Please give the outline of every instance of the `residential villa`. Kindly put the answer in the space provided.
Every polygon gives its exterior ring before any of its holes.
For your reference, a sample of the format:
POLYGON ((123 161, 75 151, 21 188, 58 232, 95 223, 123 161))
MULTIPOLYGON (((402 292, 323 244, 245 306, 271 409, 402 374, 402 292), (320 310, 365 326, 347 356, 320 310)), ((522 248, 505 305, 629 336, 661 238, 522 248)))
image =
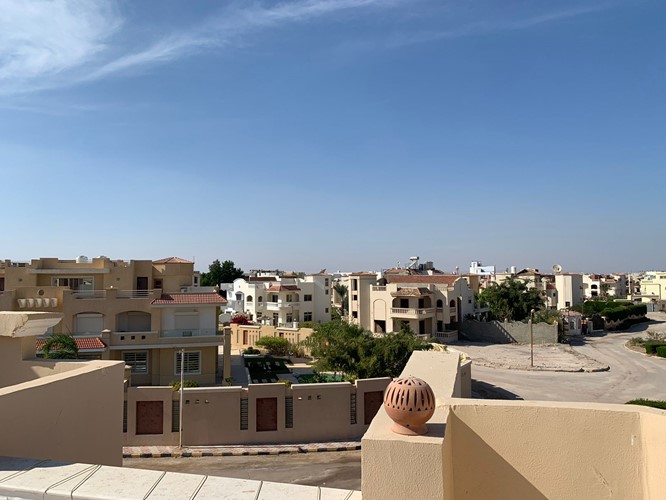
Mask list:
MULTIPOLYGON (((79 357, 83 359, 121 360, 131 367, 133 385, 167 385, 179 376, 181 361, 180 349, 184 350, 183 369, 187 378, 202 384, 214 384, 219 373, 218 346, 223 345, 223 337, 218 330, 219 309, 226 305, 226 300, 213 289, 200 287, 192 262, 174 257, 158 260, 112 260, 106 257, 87 258, 81 257, 75 260, 61 260, 54 258, 35 259, 28 263, 0 262, 0 280, 3 290, 0 294, 0 311, 31 311, 54 312, 62 314, 62 321, 47 333, 72 333, 79 348, 79 357)), ((38 339, 36 348, 40 348, 44 341, 38 339)))
POLYGON ((375 273, 353 273, 339 281, 348 288, 349 302, 348 316, 351 321, 372 332, 379 333, 399 331, 405 324, 416 334, 429 337, 438 337, 452 340, 457 337, 457 330, 464 317, 475 312, 473 292, 465 278, 459 275, 447 274, 424 274, 420 272, 402 269, 385 270, 384 277, 378 280, 375 273))
POLYGON ((230 301, 230 305, 235 311, 248 314, 256 323, 278 327, 290 326, 297 327, 299 322, 310 322, 323 323, 331 320, 331 296, 332 274, 320 273, 308 275, 297 275, 293 273, 283 273, 273 272, 249 276, 248 279, 240 278, 234 281, 233 286, 227 294, 230 301))
POLYGON ((666 271, 650 271, 643 274, 645 275, 640 279, 640 291, 641 301, 645 303, 654 303, 664 301, 666 301, 666 271))

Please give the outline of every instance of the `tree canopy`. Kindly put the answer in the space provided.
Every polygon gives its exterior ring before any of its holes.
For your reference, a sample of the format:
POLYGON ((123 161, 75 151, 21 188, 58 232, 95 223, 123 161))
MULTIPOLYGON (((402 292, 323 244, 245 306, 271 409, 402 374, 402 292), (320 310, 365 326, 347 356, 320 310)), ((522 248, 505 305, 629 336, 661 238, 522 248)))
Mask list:
POLYGON ((209 267, 209 271, 201 274, 201 286, 215 286, 221 283, 232 283, 235 279, 242 278, 244 274, 241 268, 236 268, 234 262, 230 260, 226 260, 222 263, 216 259, 209 267))
POLYGON ((75 340, 72 336, 65 334, 53 334, 45 340, 45 342, 42 347, 43 357, 47 359, 78 359, 78 349, 75 340))
POLYGON ((376 337, 361 327, 344 321, 333 321, 328 323, 317 325, 314 332, 304 343, 310 349, 313 356, 319 358, 316 364, 317 371, 325 371, 342 372, 350 380, 361 378, 387 377, 396 377, 400 375, 411 354, 415 350, 431 350, 431 345, 405 330, 376 337))
POLYGON ((542 308, 544 304, 544 300, 539 290, 532 288, 528 288, 527 284, 523 281, 518 279, 510 278, 498 284, 491 285, 480 292, 478 299, 481 306, 487 306, 494 318, 503 321, 521 321, 528 318, 532 309, 538 310, 542 308))

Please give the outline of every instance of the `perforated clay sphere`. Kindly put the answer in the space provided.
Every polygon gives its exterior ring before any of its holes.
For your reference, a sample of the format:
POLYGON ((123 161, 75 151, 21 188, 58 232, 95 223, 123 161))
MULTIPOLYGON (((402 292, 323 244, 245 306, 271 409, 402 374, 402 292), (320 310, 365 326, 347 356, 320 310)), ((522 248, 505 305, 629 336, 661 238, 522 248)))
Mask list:
POLYGON ((391 428, 393 432, 405 435, 421 435, 427 432, 426 422, 433 416, 435 409, 435 396, 430 386, 424 381, 412 376, 405 378, 399 378, 389 384, 384 395, 384 406, 387 413, 394 423, 391 428))

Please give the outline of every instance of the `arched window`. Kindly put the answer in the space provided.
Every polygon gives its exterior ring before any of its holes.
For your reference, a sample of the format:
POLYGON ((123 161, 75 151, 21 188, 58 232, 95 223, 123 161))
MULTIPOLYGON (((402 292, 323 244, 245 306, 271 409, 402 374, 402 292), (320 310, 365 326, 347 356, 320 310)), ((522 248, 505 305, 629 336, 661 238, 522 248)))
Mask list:
POLYGON ((250 295, 248 295, 246 299, 247 302, 249 303, 253 302, 253 297, 250 295))
POLYGON ((263 298, 262 296, 258 296, 258 299, 257 299, 259 303, 262 303, 263 302, 263 298))
POLYGON ((436 302, 436 307, 438 308, 442 308, 443 306, 443 301, 440 299, 439 298, 436 302))
POLYGON ((455 300, 451 300, 449 304, 450 307, 456 307, 456 302, 455 300))

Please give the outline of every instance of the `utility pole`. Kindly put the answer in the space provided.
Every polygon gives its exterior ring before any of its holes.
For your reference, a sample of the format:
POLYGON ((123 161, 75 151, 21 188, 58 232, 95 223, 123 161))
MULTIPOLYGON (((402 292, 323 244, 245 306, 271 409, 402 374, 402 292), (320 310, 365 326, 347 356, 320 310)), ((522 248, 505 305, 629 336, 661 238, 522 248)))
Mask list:
POLYGON ((531 366, 533 369, 534 365, 534 355, 533 357, 534 352, 533 325, 533 319, 535 311, 534 309, 531 309, 530 314, 530 318, 529 322, 530 326, 530 342, 531 362, 531 366))
POLYGON ((179 400, 179 448, 182 448, 183 419, 183 411, 184 389, 184 349, 180 349, 180 359, 181 363, 180 370, 180 377, 179 400))

